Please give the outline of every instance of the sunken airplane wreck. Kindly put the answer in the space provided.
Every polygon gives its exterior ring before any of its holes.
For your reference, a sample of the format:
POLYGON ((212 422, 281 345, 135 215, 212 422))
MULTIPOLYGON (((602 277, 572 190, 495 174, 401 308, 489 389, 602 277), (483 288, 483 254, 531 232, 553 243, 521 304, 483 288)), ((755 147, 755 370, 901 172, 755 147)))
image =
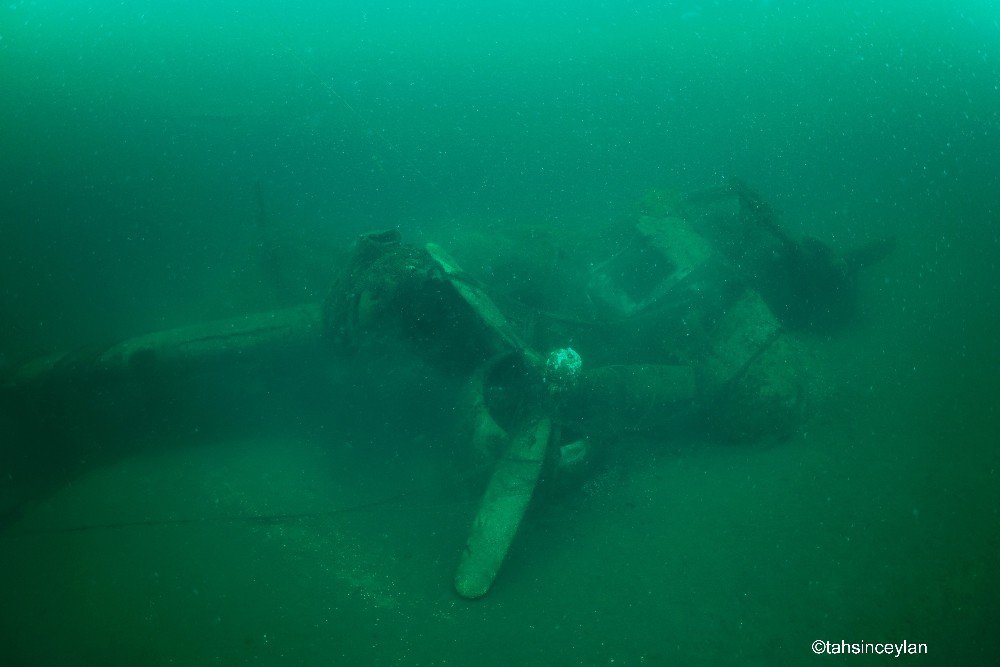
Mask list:
POLYGON ((385 353, 387 339, 402 344, 426 362, 467 379, 468 390, 455 413, 470 446, 492 464, 492 473, 463 547, 459 544, 455 588, 463 598, 482 598, 494 583, 540 479, 586 479, 589 463, 624 437, 639 434, 662 440, 681 429, 719 439, 750 441, 787 435, 807 416, 813 380, 800 336, 809 331, 830 331, 848 320, 858 301, 860 272, 892 251, 886 240, 841 255, 814 239, 796 239, 784 230, 772 209, 744 183, 732 182, 686 196, 650 196, 613 253, 592 265, 571 294, 501 308, 503 285, 490 285, 467 274, 438 244, 412 245, 395 230, 363 235, 338 273, 325 302, 152 333, 109 346, 39 359, 11 372, 2 384, 3 408, 23 421, 44 420, 84 394, 119 411, 138 388, 155 383, 161 393, 163 371, 171 377, 168 391, 182 391, 205 368, 264 370, 294 358, 385 353))

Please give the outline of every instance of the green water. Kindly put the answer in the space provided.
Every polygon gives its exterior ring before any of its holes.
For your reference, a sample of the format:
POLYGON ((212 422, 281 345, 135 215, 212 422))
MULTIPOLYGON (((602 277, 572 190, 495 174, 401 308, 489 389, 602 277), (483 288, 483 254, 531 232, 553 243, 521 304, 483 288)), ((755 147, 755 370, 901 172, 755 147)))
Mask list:
POLYGON ((840 658, 812 655, 811 642, 924 642, 929 655, 899 658, 935 664, 993 664, 1000 611, 996 555, 1000 549, 1000 231, 1000 9, 992 2, 691 2, 159 3, 14 2, 0 9, 0 377, 30 359, 180 325, 322 299, 349 243, 361 232, 397 226, 409 240, 431 239, 449 249, 486 283, 537 254, 534 241, 597 257, 605 232, 654 187, 685 192, 739 175, 767 196, 792 234, 813 235, 843 250, 875 237, 896 236, 897 250, 863 276, 858 321, 832 335, 802 338, 825 388, 796 434, 782 442, 723 444, 695 431, 682 438, 620 442, 600 467, 573 488, 539 494, 490 595, 474 603, 455 596, 451 578, 486 479, 464 450, 452 422, 463 384, 391 349, 372 364, 304 361, 270 377, 212 376, 155 399, 79 414, 38 432, 3 404, 0 430, 0 665, 260 664, 799 664, 840 658))

